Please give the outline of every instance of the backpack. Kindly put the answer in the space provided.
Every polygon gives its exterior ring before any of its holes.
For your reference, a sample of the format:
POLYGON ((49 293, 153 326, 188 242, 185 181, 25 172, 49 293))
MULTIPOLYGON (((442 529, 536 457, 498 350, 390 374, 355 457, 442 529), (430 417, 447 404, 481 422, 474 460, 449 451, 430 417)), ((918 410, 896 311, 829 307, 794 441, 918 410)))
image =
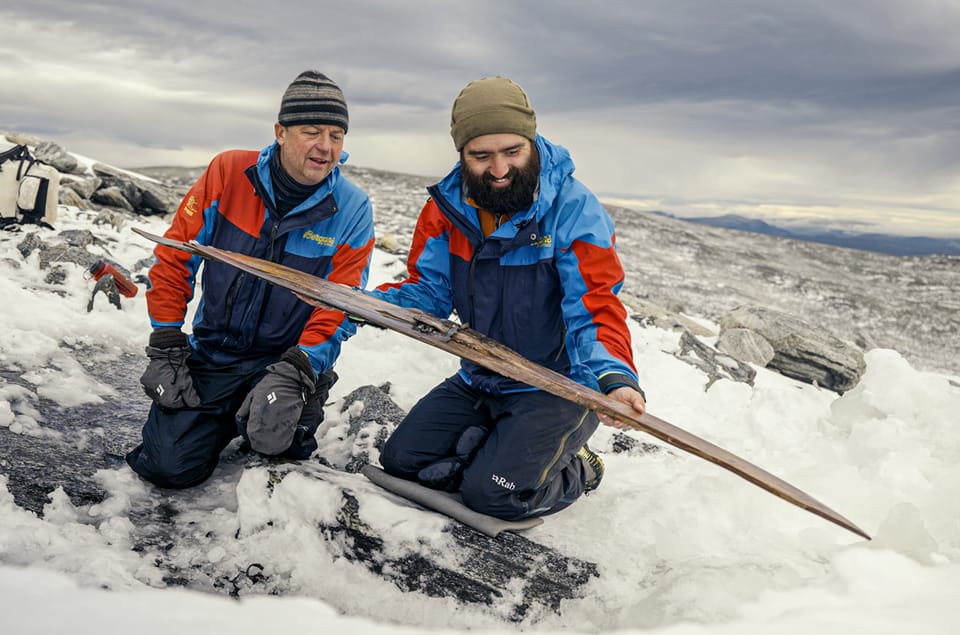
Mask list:
POLYGON ((32 223, 52 228, 52 223, 56 220, 60 179, 60 173, 53 167, 34 158, 27 145, 18 145, 0 154, 0 229, 19 224, 32 223))

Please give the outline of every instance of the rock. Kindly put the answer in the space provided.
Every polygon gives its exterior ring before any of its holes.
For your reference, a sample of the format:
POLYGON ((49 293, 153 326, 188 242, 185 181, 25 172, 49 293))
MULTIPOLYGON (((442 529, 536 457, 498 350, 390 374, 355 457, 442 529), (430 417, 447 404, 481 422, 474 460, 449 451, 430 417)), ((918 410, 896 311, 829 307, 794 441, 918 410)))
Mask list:
POLYGON ((27 145, 33 147, 39 145, 42 141, 40 138, 34 135, 26 133, 9 131, 4 134, 7 141, 16 145, 27 145))
POLYGON ((698 336, 707 337, 715 335, 709 328, 679 313, 670 311, 654 303, 622 291, 619 296, 624 305, 628 307, 632 319, 645 326, 654 326, 668 330, 684 330, 698 336))
POLYGON ((61 180, 61 189, 68 188, 74 191, 84 199, 89 199, 102 184, 102 179, 95 176, 82 177, 68 176, 61 180))
POLYGON ((39 252, 39 269, 44 270, 51 266, 60 263, 72 263, 77 265, 83 269, 87 269, 100 259, 100 258, 91 253, 84 248, 76 247, 63 244, 56 244, 41 248, 39 252))
POLYGON ((130 178, 130 173, 124 170, 99 162, 94 162, 91 168, 94 174, 100 177, 130 178))
MULTIPOLYGON (((93 165, 93 172, 103 180, 103 184, 97 194, 108 188, 117 188, 129 205, 130 210, 140 215, 163 215, 175 211, 182 197, 182 192, 178 189, 170 187, 154 181, 135 177, 131 173, 99 163, 93 165)), ((126 206, 118 205, 123 210, 126 206)))
POLYGON ((752 385, 757 372, 747 364, 722 354, 706 344, 689 331, 684 330, 679 343, 680 347, 674 356, 698 368, 706 374, 708 379, 705 389, 709 388, 717 379, 727 379, 752 385))
POLYGON ((42 141, 35 146, 33 154, 39 160, 55 168, 60 172, 67 174, 75 174, 83 171, 76 159, 57 143, 50 141, 42 141))
POLYGON ((611 439, 611 444, 610 451, 617 454, 627 454, 633 456, 640 456, 661 451, 664 447, 655 443, 644 441, 619 431, 614 433, 611 439))
POLYGON ((60 187, 58 194, 58 204, 84 209, 86 207, 87 203, 86 199, 84 198, 74 190, 68 187, 60 187))
POLYGON ((118 177, 102 176, 103 182, 98 192, 105 189, 114 188, 118 189, 134 211, 142 206, 142 191, 131 179, 118 177))
POLYGON ((60 240, 70 246, 79 247, 86 247, 91 245, 100 246, 106 245, 105 241, 99 238, 91 230, 78 230, 67 230, 61 231, 58 235, 60 240))
POLYGON ((38 253, 38 268, 45 271, 52 266, 56 267, 60 263, 72 263, 83 269, 87 269, 101 258, 86 249, 88 245, 103 245, 104 243, 87 230, 68 230, 57 235, 56 239, 49 242, 43 239, 36 233, 32 233, 26 236, 16 247, 25 260, 35 251, 38 253))
POLYGON ((768 341, 756 332, 746 328, 730 328, 721 332, 716 346, 718 350, 734 358, 743 362, 754 364, 760 367, 765 367, 774 357, 775 351, 768 341))
POLYGON ((136 210, 138 214, 145 215, 163 215, 176 211, 182 196, 177 192, 168 187, 162 185, 140 180, 135 182, 141 193, 141 206, 136 210))
POLYGON ((345 397, 340 409, 341 413, 345 415, 349 424, 345 437, 354 441, 349 450, 349 459, 341 468, 347 472, 357 473, 366 465, 377 460, 380 452, 388 437, 406 414, 389 396, 389 382, 379 387, 369 385, 358 388, 345 397), (362 408, 357 413, 356 408, 362 408))
POLYGON ((129 219, 129 215, 121 211, 117 211, 107 208, 99 210, 97 215, 92 221, 95 226, 102 226, 106 225, 112 227, 118 232, 122 230, 129 219))
POLYGON ((43 240, 38 233, 30 233, 16 246, 23 259, 27 259, 36 249, 43 249, 45 246, 43 240))
POLYGON ((91 201, 99 204, 122 209, 130 212, 134 212, 134 207, 125 195, 123 190, 115 186, 108 186, 97 190, 91 197, 91 201))
POLYGON ((67 271, 63 266, 58 264, 50 268, 44 279, 44 282, 51 285, 62 285, 65 281, 67 277, 67 271))
POLYGON ((752 330, 764 338, 774 348, 774 357, 766 366, 789 377, 817 385, 842 394, 857 384, 865 369, 864 353, 854 345, 846 343, 792 315, 764 308, 742 306, 720 319, 721 330, 741 328, 752 330))

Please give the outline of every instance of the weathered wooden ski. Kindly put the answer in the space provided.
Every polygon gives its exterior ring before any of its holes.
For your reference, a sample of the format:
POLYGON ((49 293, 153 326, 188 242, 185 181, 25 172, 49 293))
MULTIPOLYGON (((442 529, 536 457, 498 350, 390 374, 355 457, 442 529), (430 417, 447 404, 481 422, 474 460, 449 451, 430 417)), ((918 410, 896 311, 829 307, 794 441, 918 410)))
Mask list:
POLYGON ((402 308, 370 296, 352 288, 331 282, 276 263, 192 242, 176 241, 133 228, 136 233, 156 243, 230 265, 291 291, 316 304, 344 312, 372 324, 399 332, 412 338, 483 366, 493 371, 559 396, 613 418, 694 455, 714 463, 767 491, 795 505, 869 540, 868 534, 846 518, 801 490, 761 468, 716 445, 648 413, 637 417, 629 406, 579 384, 567 377, 529 361, 502 344, 466 326, 413 309, 402 308))

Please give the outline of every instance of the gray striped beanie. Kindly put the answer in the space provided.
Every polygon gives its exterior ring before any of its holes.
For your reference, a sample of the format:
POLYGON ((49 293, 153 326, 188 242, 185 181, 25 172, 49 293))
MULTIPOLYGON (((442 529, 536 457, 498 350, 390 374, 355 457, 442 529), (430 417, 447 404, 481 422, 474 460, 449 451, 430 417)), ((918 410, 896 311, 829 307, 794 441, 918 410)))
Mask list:
POLYGON ((304 125, 333 125, 341 127, 346 132, 348 128, 348 112, 346 102, 342 92, 335 82, 319 71, 311 70, 300 73, 284 92, 277 121, 283 126, 304 125))

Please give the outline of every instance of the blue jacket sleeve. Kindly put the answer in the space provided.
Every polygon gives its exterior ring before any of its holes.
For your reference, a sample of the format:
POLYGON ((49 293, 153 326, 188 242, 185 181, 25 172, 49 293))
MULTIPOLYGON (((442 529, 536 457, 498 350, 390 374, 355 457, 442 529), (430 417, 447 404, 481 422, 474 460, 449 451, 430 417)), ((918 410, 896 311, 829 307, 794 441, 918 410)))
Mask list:
POLYGON ((405 308, 416 308, 441 318, 449 318, 453 307, 450 274, 450 224, 433 202, 429 201, 422 211, 415 230, 407 265, 407 277, 399 282, 381 284, 369 293, 373 296, 405 308))

